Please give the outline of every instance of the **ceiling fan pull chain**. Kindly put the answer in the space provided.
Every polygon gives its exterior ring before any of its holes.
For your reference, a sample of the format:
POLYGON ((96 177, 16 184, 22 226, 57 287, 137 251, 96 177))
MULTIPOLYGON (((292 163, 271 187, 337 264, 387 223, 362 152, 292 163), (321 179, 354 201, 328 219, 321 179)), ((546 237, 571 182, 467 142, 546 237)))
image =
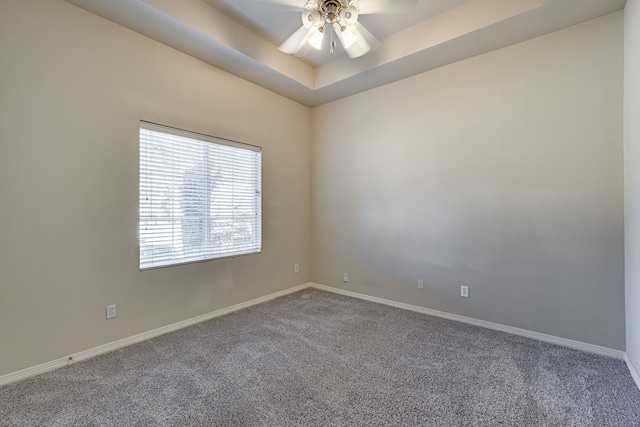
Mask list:
POLYGON ((333 37, 333 31, 331 31, 331 38, 330 49, 330 53, 332 56, 334 52, 334 48, 336 45, 336 43, 333 37))

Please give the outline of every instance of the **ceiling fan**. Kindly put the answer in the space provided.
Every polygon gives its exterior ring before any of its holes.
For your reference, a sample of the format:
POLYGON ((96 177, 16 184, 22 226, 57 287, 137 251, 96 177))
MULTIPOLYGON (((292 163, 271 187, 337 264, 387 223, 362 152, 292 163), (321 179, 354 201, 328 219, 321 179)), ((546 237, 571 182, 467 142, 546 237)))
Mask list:
POLYGON ((362 0, 363 7, 361 8, 360 0, 307 0, 302 9, 302 26, 278 47, 285 53, 301 56, 305 55, 310 47, 322 49, 324 37, 328 34, 331 39, 330 44, 330 51, 333 55, 334 48, 337 44, 333 37, 335 35, 350 58, 357 58, 378 47, 380 43, 358 20, 359 15, 367 13, 391 13, 405 10, 416 5, 417 0, 362 0))

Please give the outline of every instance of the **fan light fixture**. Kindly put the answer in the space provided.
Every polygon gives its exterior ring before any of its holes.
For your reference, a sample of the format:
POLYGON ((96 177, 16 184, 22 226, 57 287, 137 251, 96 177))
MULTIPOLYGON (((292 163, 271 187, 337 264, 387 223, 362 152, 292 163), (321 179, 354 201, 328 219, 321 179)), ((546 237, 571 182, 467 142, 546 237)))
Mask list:
POLYGON ((312 36, 309 39, 309 44, 316 49, 321 49, 324 36, 324 31, 323 31, 317 30, 319 31, 314 32, 312 36))
POLYGON ((332 53, 336 43, 333 39, 333 33, 337 36, 349 57, 354 58, 364 55, 380 43, 357 21, 360 11, 359 0, 307 0, 302 11, 302 22, 303 26, 279 47, 281 51, 291 54, 299 54, 307 43, 316 49, 322 49, 325 34, 329 32, 331 36, 330 52, 332 53))
MULTIPOLYGON (((346 50, 357 40, 358 36, 351 28, 356 24, 359 13, 359 0, 308 0, 303 8, 302 17, 303 24, 306 28, 314 30, 309 42, 315 49, 322 49, 322 44, 327 27, 334 30, 346 50), (347 34, 343 34, 348 30, 347 34)), ((332 38, 331 49, 331 54, 335 45, 332 38)))

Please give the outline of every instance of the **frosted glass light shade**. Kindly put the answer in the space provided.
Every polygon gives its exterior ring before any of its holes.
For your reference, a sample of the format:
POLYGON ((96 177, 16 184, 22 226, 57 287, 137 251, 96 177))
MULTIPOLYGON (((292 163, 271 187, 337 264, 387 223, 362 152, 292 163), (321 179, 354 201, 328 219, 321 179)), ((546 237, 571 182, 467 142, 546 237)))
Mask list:
POLYGON ((321 49, 324 35, 324 33, 318 30, 313 35, 309 40, 309 44, 315 48, 316 49, 321 49))

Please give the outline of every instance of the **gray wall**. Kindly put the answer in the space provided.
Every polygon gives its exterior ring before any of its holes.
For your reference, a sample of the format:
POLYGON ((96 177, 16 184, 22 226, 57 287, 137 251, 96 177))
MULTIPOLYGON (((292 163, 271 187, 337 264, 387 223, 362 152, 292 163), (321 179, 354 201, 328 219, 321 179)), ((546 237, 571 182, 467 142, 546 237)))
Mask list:
POLYGON ((312 156, 312 278, 314 282, 620 350, 625 349, 622 141, 623 16, 621 12, 452 65, 313 109, 312 156), (460 298, 460 284, 470 285, 471 298, 460 298), (342 272, 350 273, 350 283, 342 283, 342 272), (416 289, 419 277, 425 280, 424 290, 416 289))
POLYGON ((625 52, 624 107, 625 111, 624 132, 625 174, 625 262, 626 284, 625 294, 626 306, 626 347, 627 355, 637 372, 640 372, 640 168, 640 15, 640 0, 627 0, 625 11, 625 52))
POLYGON ((309 109, 59 0, 0 1, 0 362, 1 375, 308 282, 310 278, 310 113, 309 109), (138 218, 138 121, 143 119, 263 146, 263 254, 142 272, 138 270, 137 222, 138 218), (105 321, 105 305, 116 303, 118 315, 114 320, 105 321), (293 263, 300 263, 300 274, 293 274, 293 263))

